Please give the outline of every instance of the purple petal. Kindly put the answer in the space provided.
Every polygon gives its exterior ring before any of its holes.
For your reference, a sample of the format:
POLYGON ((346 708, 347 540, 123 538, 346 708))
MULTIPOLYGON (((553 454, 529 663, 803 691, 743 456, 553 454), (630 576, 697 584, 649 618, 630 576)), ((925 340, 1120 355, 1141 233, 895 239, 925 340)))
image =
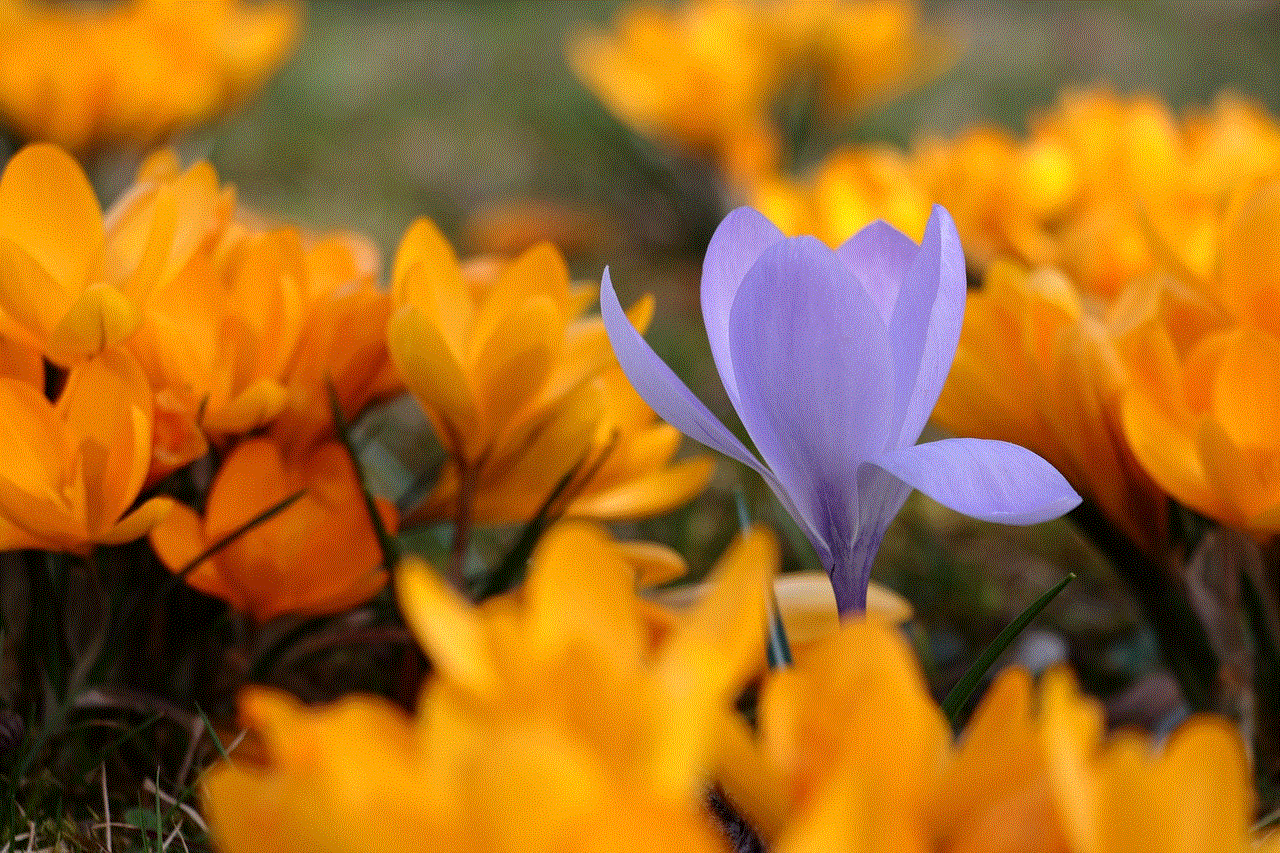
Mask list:
POLYGON ((736 408, 738 404, 739 394, 733 366, 729 351, 729 315, 734 298, 743 279, 765 248, 783 240, 785 235, 771 222, 753 208, 743 207, 730 212, 717 228, 709 243, 703 266, 701 286, 701 299, 704 322, 714 360, 729 399, 736 408))
POLYGON ((889 326, 895 372, 895 407, 900 419, 895 445, 901 447, 913 445, 917 440, 937 401, 954 357, 960 334, 966 297, 966 280, 964 255, 953 220, 943 207, 935 205, 928 221, 921 246, 907 272, 897 299, 889 326))
POLYGON ((953 438, 890 450, 869 461, 945 506, 975 518, 1007 524, 1031 524, 1059 517, 1080 503, 1080 498, 1058 471, 1043 459, 1025 448, 1007 442, 967 438, 953 438))
POLYGON ((900 290, 912 261, 921 248, 909 237, 882 220, 877 220, 857 232, 836 250, 840 258, 855 275, 879 310, 883 322, 888 328, 900 290))
POLYGON ((856 474, 860 462, 884 448, 889 427, 891 384, 888 340, 876 307, 832 250, 812 237, 789 239, 767 248, 743 280, 730 313, 730 345, 740 393, 738 411, 754 443, 806 521, 828 543, 853 541, 858 523, 856 474))
POLYGON ((762 464, 685 385, 651 348, 631 323, 622 309, 606 268, 603 274, 600 295, 601 314, 611 344, 620 364, 632 385, 649 406, 662 418, 690 437, 757 470, 768 479, 773 479, 762 464))

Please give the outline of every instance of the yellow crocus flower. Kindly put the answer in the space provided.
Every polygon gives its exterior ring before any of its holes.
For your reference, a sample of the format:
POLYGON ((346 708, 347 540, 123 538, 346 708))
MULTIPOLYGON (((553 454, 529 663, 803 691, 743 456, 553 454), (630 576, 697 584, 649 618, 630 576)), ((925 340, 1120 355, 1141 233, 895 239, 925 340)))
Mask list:
MULTIPOLYGON (((405 236, 395 262, 392 291, 393 310, 387 329, 388 350, 405 386, 414 394, 450 457, 437 486, 412 519, 463 517, 467 523, 520 522, 532 517, 558 483, 576 464, 580 468, 560 507, 571 514, 599 518, 629 518, 665 511, 683 502, 706 485, 712 464, 703 458, 670 464, 679 435, 656 419, 620 376, 601 320, 580 317, 595 297, 592 288, 571 285, 562 257, 548 244, 540 244, 507 264, 473 263, 464 268, 433 224, 420 219, 405 236)), ((653 314, 651 299, 633 308, 634 319, 644 322, 653 314)))
POLYGON ((0 115, 20 140, 53 142, 81 155, 107 145, 142 150, 231 108, 260 87, 291 50, 298 26, 298 9, 289 2, 242 3, 238 0, 151 0, 66 7, 22 0, 0 2, 0 115))
POLYGON ((154 496, 132 510, 151 464, 153 419, 152 394, 143 371, 129 353, 115 345, 71 369, 64 388, 55 405, 48 402, 39 388, 21 379, 0 378, 0 427, 6 452, 0 471, 0 551, 27 547, 84 554, 96 545, 121 544, 143 536, 171 510, 172 500, 154 496))
POLYGON ((66 368, 128 338, 140 321, 139 307, 105 276, 105 236, 102 212, 94 192, 79 165, 61 149, 50 145, 31 145, 14 154, 0 177, 0 308, 4 313, 8 331, 41 351, 56 364, 66 368))
POLYGON ((1042 851, 1046 853, 1101 853, 1168 850, 1247 853, 1253 794, 1240 736, 1226 720, 1206 716, 1189 719, 1158 749, 1136 732, 1105 739, 1103 713, 1098 703, 1081 695, 1071 675, 1061 668, 1045 673, 1037 690, 1026 672, 1015 667, 998 675, 955 745, 902 637, 875 619, 847 623, 795 669, 770 673, 760 691, 758 733, 742 742, 720 777, 730 797, 778 851, 816 853, 856 850, 983 851, 1042 851))
POLYGON ((265 836, 274 851, 330 850, 441 851, 532 851, 669 849, 725 852, 725 843, 703 806, 703 787, 735 696, 763 657, 765 593, 773 567, 749 549, 723 566, 705 602, 655 642, 647 625, 644 603, 634 595, 634 566, 600 530, 589 525, 564 524, 547 533, 535 551, 525 587, 474 608, 420 562, 401 564, 396 579, 402 610, 433 666, 413 717, 379 699, 353 696, 330 708, 305 709, 277 693, 251 690, 242 700, 241 712, 266 743, 266 767, 233 762, 215 767, 204 777, 204 802, 215 843, 226 853, 261 848, 265 836))

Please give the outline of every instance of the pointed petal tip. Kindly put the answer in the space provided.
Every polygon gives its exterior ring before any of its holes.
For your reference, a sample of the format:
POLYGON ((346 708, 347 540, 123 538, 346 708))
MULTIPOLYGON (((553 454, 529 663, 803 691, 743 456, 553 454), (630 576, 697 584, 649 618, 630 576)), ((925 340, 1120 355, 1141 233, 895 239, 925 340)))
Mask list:
POLYGON ((1003 441, 956 438, 926 443, 887 452, 871 463, 942 504, 961 513, 981 520, 1013 525, 1029 525, 1060 517, 1080 504, 1081 498, 1061 474, 1045 460, 1026 448, 1003 441))

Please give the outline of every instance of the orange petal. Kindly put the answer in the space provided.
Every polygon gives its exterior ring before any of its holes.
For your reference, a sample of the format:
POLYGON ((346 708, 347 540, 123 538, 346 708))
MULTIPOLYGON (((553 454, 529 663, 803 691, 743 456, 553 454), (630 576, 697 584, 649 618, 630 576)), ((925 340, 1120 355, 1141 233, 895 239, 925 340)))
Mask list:
POLYGON ((136 509, 125 516, 109 531, 98 539, 99 544, 115 545, 127 543, 145 536, 177 506, 177 501, 165 496, 158 496, 149 499, 136 509))
POLYGON ((573 500, 566 509, 566 515, 603 520, 620 520, 640 518, 663 514, 685 503, 705 488, 714 474, 716 467, 715 459, 707 457, 695 457, 656 471, 652 471, 613 487, 597 492, 591 490, 573 500))
POLYGON ((1214 417, 1236 445, 1274 448, 1280 457, 1280 436, 1275 432, 1280 421, 1280 340, 1262 332, 1242 330, 1230 337, 1230 341, 1221 355, 1213 382, 1211 404, 1214 417))
POLYGON ((56 283, 59 290, 76 294, 90 282, 101 264, 104 236, 102 213, 95 194, 79 164, 64 151, 54 145, 36 144, 22 149, 9 161, 0 180, 0 233, 22 248, 56 283))
POLYGON ((84 479, 72 469, 77 440, 40 391, 26 382, 0 377, 0 446, 5 447, 5 463, 0 468, 0 514, 24 529, 51 542, 83 542, 86 538, 84 479))
POLYGON ((120 347, 113 347, 73 369, 58 403, 58 410, 77 440, 82 461, 88 501, 88 525, 95 534, 107 534, 138 495, 151 464, 153 396, 145 375, 133 356, 120 347))
POLYGON ((394 573, 398 598, 404 618, 426 654, 442 677, 479 697, 488 697, 499 687, 499 676, 483 623, 477 611, 441 579, 429 565, 416 558, 408 558, 399 565, 394 573))
POLYGON ((427 219, 419 219, 413 223, 403 237, 394 262, 391 293, 395 306, 413 305, 439 327, 442 338, 458 357, 465 352, 469 328, 472 321, 471 298, 455 253, 436 226, 427 219))

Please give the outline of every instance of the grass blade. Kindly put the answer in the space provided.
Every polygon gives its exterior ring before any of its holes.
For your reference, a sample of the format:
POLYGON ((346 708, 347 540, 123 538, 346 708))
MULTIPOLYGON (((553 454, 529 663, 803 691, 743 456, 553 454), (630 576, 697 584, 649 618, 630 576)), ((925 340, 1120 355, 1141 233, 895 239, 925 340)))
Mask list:
POLYGON ((987 672, 999 657, 1034 618, 1076 577, 1076 573, 1070 573, 1057 584, 1037 599, 1000 633, 988 646, 946 697, 941 708, 954 728, 958 724, 960 713, 987 672))

